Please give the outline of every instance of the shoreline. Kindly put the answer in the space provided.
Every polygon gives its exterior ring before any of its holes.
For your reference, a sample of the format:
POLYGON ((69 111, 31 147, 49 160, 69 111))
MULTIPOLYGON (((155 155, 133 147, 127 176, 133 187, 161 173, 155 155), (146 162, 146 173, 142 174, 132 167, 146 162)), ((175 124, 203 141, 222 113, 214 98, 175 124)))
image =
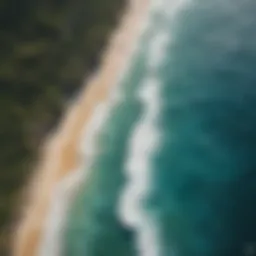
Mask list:
POLYGON ((26 206, 15 236, 14 249, 14 256, 35 256, 42 237, 46 219, 49 211, 51 198, 53 197, 55 188, 59 182, 78 168, 79 158, 80 154, 79 149, 81 137, 86 130, 88 122, 92 119, 93 114, 98 105, 103 102, 108 98, 109 94, 118 81, 119 76, 125 68, 127 62, 132 53, 135 44, 140 32, 140 25, 147 12, 149 5, 149 0, 131 0, 128 4, 127 9, 121 19, 120 24, 110 37, 109 44, 106 50, 102 55, 102 60, 98 70, 94 76, 86 82, 87 86, 82 89, 79 96, 69 108, 64 118, 54 133, 47 138, 42 150, 41 158, 29 188, 28 202, 26 206))

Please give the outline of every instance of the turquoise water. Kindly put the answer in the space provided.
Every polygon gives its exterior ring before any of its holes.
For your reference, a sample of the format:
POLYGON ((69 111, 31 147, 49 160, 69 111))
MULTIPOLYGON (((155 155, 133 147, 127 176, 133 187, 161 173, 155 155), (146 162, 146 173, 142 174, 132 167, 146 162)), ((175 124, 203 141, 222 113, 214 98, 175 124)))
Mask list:
POLYGON ((177 5, 181 9, 175 9, 177 1, 166 0, 153 9, 146 28, 126 74, 119 85, 121 96, 111 110, 102 130, 96 139, 97 153, 90 168, 90 175, 72 203, 65 229, 64 256, 136 256, 230 256, 255 255, 256 229, 255 207, 256 191, 256 111, 256 74, 256 2, 252 0, 191 0, 177 5), (135 182, 134 177, 141 180, 138 184, 141 188, 126 204, 121 201, 130 194, 124 188, 135 182), (139 239, 147 232, 146 221, 150 221, 150 225, 155 231, 153 240, 148 240, 148 247, 139 239), (159 106, 157 112, 152 110, 153 122, 147 121, 146 113, 156 102, 159 106), (139 125, 143 125, 141 135, 141 145, 132 141, 139 125), (140 95, 143 88, 145 93, 148 89, 149 103, 145 104, 140 95), (156 134, 157 138, 147 151, 144 146, 156 134), (131 151, 135 151, 140 157, 136 160, 131 151), (140 201, 139 208, 132 204, 140 201), (133 166, 129 168, 129 162, 133 162, 133 166))

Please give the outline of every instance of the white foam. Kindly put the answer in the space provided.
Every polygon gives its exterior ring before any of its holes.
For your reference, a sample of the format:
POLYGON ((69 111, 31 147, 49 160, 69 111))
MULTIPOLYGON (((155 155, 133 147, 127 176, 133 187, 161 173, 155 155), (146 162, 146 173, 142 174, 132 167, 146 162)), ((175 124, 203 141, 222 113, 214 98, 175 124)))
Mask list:
POLYGON ((53 194, 50 206, 50 213, 48 214, 44 230, 44 234, 41 243, 40 243, 38 255, 41 256, 59 256, 63 255, 62 250, 62 233, 67 217, 68 210, 74 196, 82 183, 90 173, 89 170, 97 152, 96 144, 95 141, 96 137, 107 118, 110 112, 111 107, 113 107, 113 102, 108 102, 108 103, 100 105, 96 110, 91 121, 87 126, 87 130, 81 140, 81 152, 82 156, 80 165, 80 168, 64 178, 57 186, 53 194))
POLYGON ((159 135, 155 125, 157 115, 159 111, 158 92, 159 82, 154 78, 147 78, 144 85, 139 93, 139 97, 142 101, 146 108, 144 116, 142 117, 135 130, 130 141, 129 152, 125 166, 126 174, 129 181, 120 199, 119 211, 119 215, 122 221, 127 225, 136 229, 138 233, 137 242, 137 247, 140 254, 138 255, 152 256, 157 255, 155 251, 156 249, 156 243, 154 242, 155 236, 153 233, 154 227, 150 225, 150 221, 145 214, 142 208, 142 201, 146 196, 150 181, 149 180, 150 160, 154 150, 158 147, 159 135))
MULTIPOLYGON (((147 73, 138 95, 144 106, 145 112, 138 123, 130 140, 128 154, 124 169, 125 169, 128 181, 120 198, 118 213, 122 222, 135 230, 137 235, 137 249, 140 256, 155 256, 159 255, 156 227, 143 209, 143 200, 145 200, 149 191, 151 165, 150 161, 152 156, 159 146, 160 139, 160 135, 156 126, 158 117, 160 110, 160 97, 159 92, 161 84, 157 76, 156 72, 164 59, 164 52, 168 42, 168 34, 160 30, 160 32, 155 35, 155 39, 150 44, 148 58, 147 73)), ((157 7, 160 8, 159 4, 157 7)))
MULTIPOLYGON (((164 62, 166 49, 171 40, 171 33, 163 27, 159 28, 155 28, 151 19, 152 31, 152 39, 149 48, 147 63, 147 70, 144 81, 138 95, 144 106, 145 110, 143 115, 139 121, 133 133, 128 146, 128 153, 125 165, 124 167, 127 179, 127 183, 121 196, 118 210, 118 214, 122 222, 136 231, 137 239, 136 238, 138 255, 143 256, 160 256, 160 251, 158 245, 157 227, 143 208, 143 203, 150 191, 150 174, 152 170, 151 161, 152 157, 160 146, 160 140, 161 134, 157 127, 157 120, 161 111, 161 101, 160 96, 161 80, 158 76, 159 69, 164 62)), ((153 14, 160 12, 169 19, 168 15, 174 14, 176 9, 177 11, 180 4, 186 1, 155 0, 152 3, 151 15, 153 20, 153 14)))
POLYGON ((151 50, 149 54, 148 59, 149 64, 148 64, 151 69, 156 69, 161 65, 162 61, 164 58, 165 51, 163 51, 163 48, 169 43, 170 39, 168 33, 163 31, 164 32, 158 33, 158 34, 155 39, 152 43, 151 50))

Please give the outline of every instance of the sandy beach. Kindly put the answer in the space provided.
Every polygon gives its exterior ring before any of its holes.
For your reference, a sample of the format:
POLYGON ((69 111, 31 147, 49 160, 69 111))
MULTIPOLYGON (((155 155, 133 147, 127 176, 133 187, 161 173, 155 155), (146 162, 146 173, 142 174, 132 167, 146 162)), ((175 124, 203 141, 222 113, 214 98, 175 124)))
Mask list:
POLYGON ((149 5, 149 0, 132 0, 120 23, 120 25, 110 39, 109 46, 103 55, 100 67, 96 75, 87 82, 78 99, 69 107, 63 120, 52 136, 49 136, 42 150, 41 159, 29 188, 29 198, 25 203, 24 215, 14 237, 14 256, 36 256, 39 243, 42 236, 43 228, 49 209, 50 201, 56 184, 72 171, 76 169, 79 162, 79 147, 81 138, 84 131, 86 132, 86 125, 91 119, 95 108, 102 102, 107 99, 112 87, 115 86, 128 61, 140 32, 141 23, 147 13, 149 5))

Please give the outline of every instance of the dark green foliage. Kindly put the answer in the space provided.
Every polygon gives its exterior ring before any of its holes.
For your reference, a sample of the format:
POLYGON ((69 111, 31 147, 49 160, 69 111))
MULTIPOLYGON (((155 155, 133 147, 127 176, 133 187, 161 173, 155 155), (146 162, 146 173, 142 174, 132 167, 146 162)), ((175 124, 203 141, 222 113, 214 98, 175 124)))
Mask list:
POLYGON ((38 147, 47 132, 55 125, 64 109, 64 104, 68 98, 74 96, 86 75, 90 74, 97 66, 100 54, 123 9, 125 0, 0 0, 0 131, 0 255, 9 255, 9 249, 7 240, 11 224, 14 219, 17 203, 18 193, 31 171, 31 165, 35 160, 38 147))

